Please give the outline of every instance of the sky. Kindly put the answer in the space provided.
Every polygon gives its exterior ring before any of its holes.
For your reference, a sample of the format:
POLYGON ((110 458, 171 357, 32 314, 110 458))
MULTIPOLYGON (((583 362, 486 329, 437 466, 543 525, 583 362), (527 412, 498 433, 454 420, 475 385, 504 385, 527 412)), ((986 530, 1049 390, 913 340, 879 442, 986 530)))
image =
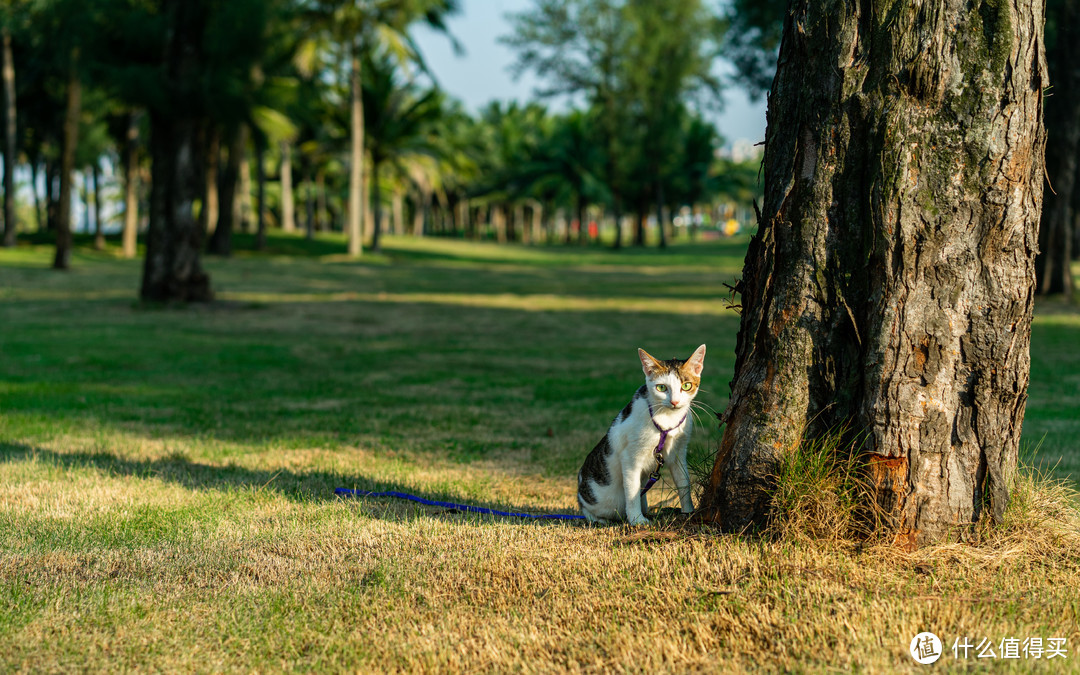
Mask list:
MULTIPOLYGON (((532 0, 462 0, 462 12, 448 21, 449 30, 465 49, 465 55, 455 56, 450 41, 443 35, 423 27, 417 29, 414 35, 431 71, 442 88, 465 103, 468 109, 475 112, 493 99, 506 100, 515 99, 523 101, 533 99, 533 92, 539 82, 528 72, 515 82, 508 69, 515 59, 514 51, 498 42, 499 37, 510 33, 511 25, 505 14, 526 11, 532 6, 532 0)), ((724 110, 709 115, 729 145, 739 140, 748 140, 755 143, 764 140, 765 122, 765 101, 750 101, 742 91, 730 85, 724 93, 724 110)), ((726 64, 718 63, 717 68, 722 72, 726 64)))

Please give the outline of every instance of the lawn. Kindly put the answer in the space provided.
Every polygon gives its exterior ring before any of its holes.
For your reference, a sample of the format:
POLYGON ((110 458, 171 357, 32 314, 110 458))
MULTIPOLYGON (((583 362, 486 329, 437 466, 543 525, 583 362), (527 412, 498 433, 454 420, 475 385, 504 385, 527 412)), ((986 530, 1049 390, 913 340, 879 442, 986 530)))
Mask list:
MULTIPOLYGON (((350 262, 339 239, 277 236, 267 253, 206 262, 219 302, 185 309, 144 307, 135 302, 142 264, 80 248, 70 273, 52 272, 44 245, 0 251, 0 646, 0 671, 589 670, 882 669, 916 666, 906 652, 911 636, 933 629, 951 646, 953 638, 1064 637, 1069 658, 1045 664, 1080 672, 1080 600, 1074 590, 1080 559, 1075 503, 1022 478, 1009 524, 982 546, 942 546, 910 554, 850 542, 768 541, 659 527, 648 531, 497 519, 376 499, 344 500, 333 496, 335 486, 404 490, 439 499, 536 512, 573 512, 576 468, 642 379, 635 348, 684 359, 702 341, 708 344, 701 402, 722 411, 732 371, 738 316, 726 306, 727 284, 739 275, 745 240, 677 245, 667 252, 547 248, 388 238, 385 253, 350 262)), ((1031 389, 1024 435, 1029 460, 1064 479, 1080 473, 1080 313, 1059 304, 1039 308, 1033 332, 1031 389)), ((706 467, 717 427, 704 415, 691 452, 706 467)), ((949 652, 942 661, 952 667, 976 665, 949 652)), ((998 660, 995 666, 1024 668, 1031 662, 998 660)))

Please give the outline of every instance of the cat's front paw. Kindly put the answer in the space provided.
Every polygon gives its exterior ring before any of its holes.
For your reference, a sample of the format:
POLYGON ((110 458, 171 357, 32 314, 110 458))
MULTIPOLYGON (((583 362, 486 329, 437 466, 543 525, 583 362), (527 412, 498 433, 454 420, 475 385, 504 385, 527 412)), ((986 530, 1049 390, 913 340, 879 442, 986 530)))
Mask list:
POLYGON ((628 519, 631 526, 639 527, 642 526, 647 526, 651 524, 649 520, 642 515, 632 516, 628 519))

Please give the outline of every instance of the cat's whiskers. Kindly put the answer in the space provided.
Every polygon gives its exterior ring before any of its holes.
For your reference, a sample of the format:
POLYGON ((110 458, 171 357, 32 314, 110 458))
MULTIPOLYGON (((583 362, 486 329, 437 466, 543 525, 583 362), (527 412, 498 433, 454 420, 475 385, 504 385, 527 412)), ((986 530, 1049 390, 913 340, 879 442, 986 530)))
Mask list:
POLYGON ((709 405, 701 402, 693 401, 691 404, 691 408, 697 408, 713 415, 717 414, 717 411, 709 405))

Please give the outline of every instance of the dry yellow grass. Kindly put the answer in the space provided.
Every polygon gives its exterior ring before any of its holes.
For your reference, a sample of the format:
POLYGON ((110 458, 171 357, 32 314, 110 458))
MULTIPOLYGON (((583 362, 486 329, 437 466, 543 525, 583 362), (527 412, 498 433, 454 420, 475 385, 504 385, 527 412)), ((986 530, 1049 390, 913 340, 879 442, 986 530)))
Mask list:
MULTIPOLYGON (((277 491, 271 488, 184 489, 168 469, 140 476, 65 458, 94 447, 61 442, 48 454, 0 465, 0 513, 29 540, 0 557, 5 600, 26 623, 5 627, 4 669, 29 672, 143 670, 188 671, 304 670, 597 672, 606 671, 860 670, 878 672, 915 668, 906 647, 916 632, 933 630, 951 645, 952 638, 1065 637, 1070 659, 1047 664, 1055 671, 1077 671, 1080 609, 1080 520, 1070 488, 1022 474, 1006 524, 985 532, 979 545, 946 545, 906 554, 888 546, 833 539, 749 539, 684 528, 677 523, 651 530, 529 523, 463 515, 381 499, 342 500, 277 491), (63 547, 48 546, 50 536, 65 537, 63 547)), ((319 482, 325 479, 303 467, 366 466, 377 474, 394 470, 384 459, 314 450, 268 454, 261 468, 319 482)), ((531 478, 509 476, 496 481, 494 494, 532 505, 551 504, 571 490, 566 479, 537 487, 531 478)), ((194 449, 178 442, 168 456, 132 445, 130 459, 179 463, 194 449)), ((407 479, 421 489, 445 478, 437 468, 407 479)), ((1022 670, 1034 662, 998 660, 994 665, 1022 670)), ((946 653, 945 667, 975 666, 946 653)))
MULTIPOLYGON (((947 642, 939 668, 980 671, 987 660, 954 660, 949 649, 954 638, 1066 637, 1068 659, 992 661, 997 670, 1080 672, 1080 520, 1070 488, 1020 474, 1006 523, 980 532, 978 542, 903 553, 890 547, 790 528, 781 537, 750 539, 691 529, 665 517, 647 531, 477 517, 383 499, 350 500, 332 497, 337 486, 407 490, 441 499, 540 512, 574 510, 574 469, 639 380, 633 347, 659 344, 675 353, 709 339, 708 390, 726 392, 736 317, 710 306, 730 271, 706 250, 700 258, 612 257, 442 243, 390 243, 392 252, 471 256, 482 261, 339 264, 253 259, 214 263, 215 284, 235 301, 215 308, 147 312, 132 306, 138 266, 124 261, 80 259, 72 276, 45 271, 48 251, 17 252, 32 263, 0 267, 0 353, 0 672, 622 672, 886 672, 919 670, 907 651, 914 634, 931 629, 947 642), (688 336, 685 344, 671 340, 673 324, 688 336), (664 272, 664 295, 655 287, 654 271, 664 272), (530 293, 550 304, 529 306, 530 293)), ((1047 387, 1069 358, 1069 325, 1046 330, 1060 362, 1034 354, 1033 396, 1067 399, 1047 387)), ((1070 425, 1071 417, 1046 404, 1043 421, 1070 425)), ((705 391, 700 399, 719 409, 723 395, 705 391)), ((707 449, 714 431, 703 423, 699 441, 707 449)), ((1055 437, 1064 456, 1068 433, 1055 437)))

